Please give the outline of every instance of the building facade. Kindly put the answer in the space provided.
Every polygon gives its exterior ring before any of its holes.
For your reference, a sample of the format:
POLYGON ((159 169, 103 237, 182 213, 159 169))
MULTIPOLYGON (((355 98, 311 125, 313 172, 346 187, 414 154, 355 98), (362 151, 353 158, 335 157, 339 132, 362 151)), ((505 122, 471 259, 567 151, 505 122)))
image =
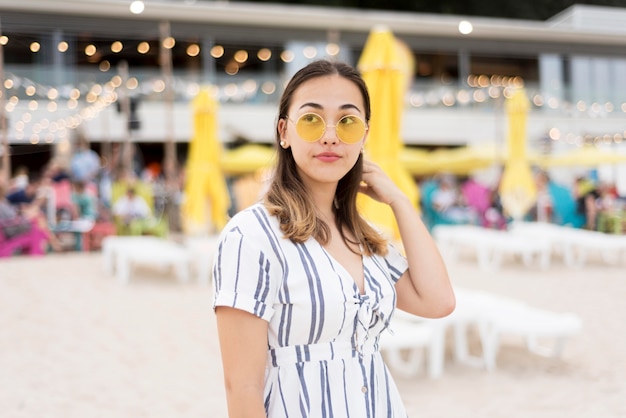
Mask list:
POLYGON ((68 149, 77 131, 94 143, 132 141, 145 146, 171 141, 186 144, 193 132, 191 101, 202 88, 211 88, 220 99, 219 115, 220 139, 227 144, 241 138, 254 142, 273 143, 276 104, 284 83, 293 72, 310 60, 327 57, 356 64, 371 29, 384 24, 412 52, 414 73, 407 96, 402 131, 405 144, 428 147, 488 144, 500 147, 506 142, 505 87, 523 84, 532 104, 527 126, 529 144, 548 153, 590 142, 607 147, 622 147, 626 133, 626 8, 575 6, 544 22, 331 8, 208 1, 146 0, 142 14, 130 13, 128 0, 34 0, 24 1, 0 0, 1 40, 4 59, 2 100, 10 145, 48 145, 57 153, 68 149))

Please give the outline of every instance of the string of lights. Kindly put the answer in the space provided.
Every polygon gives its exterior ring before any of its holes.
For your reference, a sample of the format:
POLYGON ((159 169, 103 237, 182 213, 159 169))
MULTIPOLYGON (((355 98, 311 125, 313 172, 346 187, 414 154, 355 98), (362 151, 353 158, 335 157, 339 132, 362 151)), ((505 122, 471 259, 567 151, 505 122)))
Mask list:
MULTIPOLYGON (((93 119, 103 110, 118 100, 116 90, 122 82, 118 75, 111 76, 107 82, 98 82, 56 85, 43 84, 15 73, 7 73, 3 81, 7 100, 5 107, 6 113, 21 112, 19 119, 11 127, 13 137, 17 140, 28 140, 34 144, 42 142, 51 143, 58 139, 67 138, 67 129, 75 129, 85 120, 93 119), (34 120, 35 111, 45 108, 50 115, 39 120, 34 120), (55 112, 63 113, 62 117, 54 118, 55 112)), ((494 75, 470 75, 463 87, 448 85, 444 82, 437 86, 412 87, 406 97, 406 105, 413 108, 434 107, 498 106, 517 89, 524 87, 524 80, 518 76, 494 75)), ((564 100, 527 88, 533 109, 548 109, 579 117, 597 118, 620 117, 626 114, 626 103, 589 103, 582 100, 564 100)), ((246 78, 214 85, 216 96, 221 102, 241 103, 270 100, 279 88, 279 80, 261 80, 246 78)), ((108 59, 101 59, 102 53, 113 54, 134 51, 141 55, 148 54, 156 41, 140 40, 133 42, 94 40, 83 47, 80 52, 88 59, 93 59, 101 73, 106 74, 116 69, 108 59)), ((229 76, 238 75, 239 69, 254 55, 260 62, 267 62, 276 57, 286 64, 296 58, 296 51, 285 49, 276 54, 277 48, 263 47, 255 51, 236 49, 224 67, 224 73, 229 76)), ((563 132, 555 127, 548 130, 548 137, 555 141, 562 140, 572 144, 605 143, 621 143, 626 136, 626 131, 596 134, 569 132, 563 132)), ((137 77, 130 77, 124 87, 133 94, 155 101, 161 100, 166 87, 162 77, 152 76, 141 80, 137 77)), ((175 77, 174 82, 178 100, 188 101, 200 91, 201 83, 181 77, 175 77)), ((19 47, 27 46, 32 54, 43 53, 40 41, 26 41, 28 37, 0 35, 0 44, 3 48, 13 43, 19 47)), ((337 43, 327 43, 323 52, 314 46, 308 46, 299 51, 305 59, 312 60, 320 55, 335 56, 342 50, 337 43)), ((163 48, 172 49, 177 45, 184 45, 186 56, 197 57, 202 53, 199 43, 186 41, 179 42, 172 36, 163 39, 163 48)), ((214 60, 224 58, 226 45, 214 44, 208 54, 214 60)), ((72 41, 62 40, 56 43, 56 52, 63 54, 72 52, 72 41)))

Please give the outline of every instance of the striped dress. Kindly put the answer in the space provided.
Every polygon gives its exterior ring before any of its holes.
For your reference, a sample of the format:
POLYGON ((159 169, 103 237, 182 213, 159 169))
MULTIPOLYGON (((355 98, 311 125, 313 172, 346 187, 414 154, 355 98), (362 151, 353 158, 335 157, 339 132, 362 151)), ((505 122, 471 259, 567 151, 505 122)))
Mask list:
POLYGON ((349 273, 313 238, 302 244, 295 244, 282 236, 277 219, 269 215, 263 205, 257 204, 234 216, 223 231, 214 261, 214 306, 229 306, 249 312, 269 322, 267 361, 265 377, 265 409, 269 418, 294 417, 362 418, 407 417, 398 391, 378 349, 379 336, 388 325, 396 303, 395 283, 408 267, 406 259, 390 244, 388 256, 363 256, 365 291, 362 295, 349 273))

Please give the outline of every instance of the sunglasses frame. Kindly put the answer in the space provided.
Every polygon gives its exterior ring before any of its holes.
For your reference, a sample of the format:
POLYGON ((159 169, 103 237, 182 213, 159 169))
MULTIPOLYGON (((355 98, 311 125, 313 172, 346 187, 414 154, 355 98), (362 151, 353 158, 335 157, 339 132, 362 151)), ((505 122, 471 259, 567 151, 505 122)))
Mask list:
POLYGON ((336 136, 339 140, 345 144, 352 145, 357 143, 363 139, 367 133, 369 128, 367 124, 364 119, 357 115, 352 114, 344 115, 338 120, 336 125, 328 125, 326 121, 322 116, 317 113, 313 112, 308 112, 301 115, 295 120, 286 115, 285 120, 291 121, 296 129, 296 131, 301 139, 306 142, 313 143, 321 140, 329 127, 335 129, 336 136), (362 137, 358 141, 352 142, 348 142, 342 139, 337 127, 344 118, 355 118, 361 121, 365 129, 362 137), (313 115, 319 118, 323 122, 324 127, 318 139, 313 140, 309 140, 302 137, 298 132, 298 123, 301 119, 308 115, 313 115))

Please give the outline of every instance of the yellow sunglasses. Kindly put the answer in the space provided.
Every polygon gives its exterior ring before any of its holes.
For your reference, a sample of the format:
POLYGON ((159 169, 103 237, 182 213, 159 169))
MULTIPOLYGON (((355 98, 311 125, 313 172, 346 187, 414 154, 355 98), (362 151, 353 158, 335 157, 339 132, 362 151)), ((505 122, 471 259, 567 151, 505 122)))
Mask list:
MULTIPOLYGON (((362 140, 367 130, 366 123, 359 117, 355 115, 347 115, 342 117, 335 126, 327 126, 323 117, 315 113, 307 113, 300 116, 295 123, 296 131, 303 140, 309 142, 315 142, 321 139, 328 127, 335 128, 337 137, 343 142, 347 144, 355 144, 362 140)), ((287 120, 291 120, 288 116, 287 120)))

